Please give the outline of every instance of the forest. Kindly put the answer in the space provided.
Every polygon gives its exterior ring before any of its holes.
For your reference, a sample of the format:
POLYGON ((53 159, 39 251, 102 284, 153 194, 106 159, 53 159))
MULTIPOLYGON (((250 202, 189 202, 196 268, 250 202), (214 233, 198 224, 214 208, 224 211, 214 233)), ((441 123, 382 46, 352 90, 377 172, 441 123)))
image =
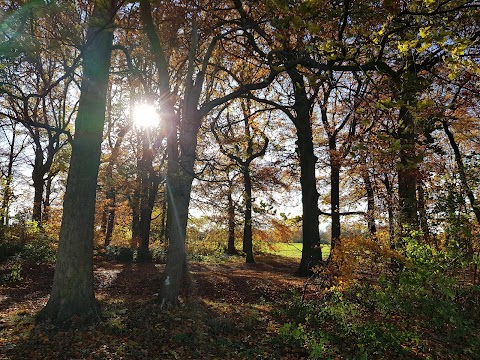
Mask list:
POLYGON ((480 2, 476 0, 35 0, 0 0, 0 359, 479 359, 480 349, 480 2))

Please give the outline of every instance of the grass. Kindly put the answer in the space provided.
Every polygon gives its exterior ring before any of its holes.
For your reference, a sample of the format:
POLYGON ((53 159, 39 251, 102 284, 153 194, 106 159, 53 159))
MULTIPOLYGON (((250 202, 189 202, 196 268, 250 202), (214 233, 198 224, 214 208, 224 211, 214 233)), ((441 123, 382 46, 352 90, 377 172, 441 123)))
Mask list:
MULTIPOLYGON (((275 249, 270 252, 274 254, 285 257, 297 259, 301 259, 302 253, 303 243, 275 243, 275 249)), ((322 251, 322 255, 323 259, 327 259, 330 252, 330 245, 321 244, 322 251)))

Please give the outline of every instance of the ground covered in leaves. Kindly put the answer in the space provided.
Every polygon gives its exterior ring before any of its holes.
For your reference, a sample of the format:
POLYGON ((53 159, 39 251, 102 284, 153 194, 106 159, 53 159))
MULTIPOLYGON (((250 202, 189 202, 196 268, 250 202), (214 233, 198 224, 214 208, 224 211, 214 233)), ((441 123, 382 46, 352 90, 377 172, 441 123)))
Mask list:
POLYGON ((22 281, 3 285, 0 289, 0 359, 234 359, 296 359, 306 355, 292 350, 288 350, 275 341, 280 324, 273 309, 286 294, 303 289, 304 279, 292 276, 298 262, 294 259, 271 256, 258 256, 256 264, 245 264, 242 259, 219 263, 191 263, 191 270, 194 286, 194 296, 185 298, 177 309, 161 310, 156 298, 163 265, 151 263, 143 264, 97 261, 95 266, 96 294, 103 311, 101 321, 88 327, 73 326, 67 330, 58 329, 47 323, 36 324, 34 316, 46 304, 51 287, 54 269, 47 265, 38 265, 22 269, 22 281))
MULTIPOLYGON (((271 255, 258 256, 256 264, 245 264, 242 257, 215 258, 190 263, 193 290, 191 294, 182 293, 180 306, 173 309, 160 309, 157 291, 164 265, 153 263, 125 263, 109 261, 99 257, 95 263, 96 296, 103 310, 96 324, 86 326, 77 321, 68 329, 57 328, 48 323, 35 323, 35 316, 46 303, 51 289, 54 270, 52 265, 17 266, 15 262, 8 269, 0 264, 0 274, 3 283, 0 287, 0 359, 286 359, 423 359, 478 359, 480 352, 480 312, 480 286, 476 284, 476 266, 473 276, 463 264, 453 268, 447 252, 434 252, 426 245, 412 243, 408 248, 409 262, 394 276, 383 273, 389 269, 371 261, 377 270, 362 265, 363 272, 336 271, 339 262, 332 262, 312 280, 292 276, 298 265, 298 259, 271 255)), ((359 256, 349 260, 349 264, 358 262, 359 256)))

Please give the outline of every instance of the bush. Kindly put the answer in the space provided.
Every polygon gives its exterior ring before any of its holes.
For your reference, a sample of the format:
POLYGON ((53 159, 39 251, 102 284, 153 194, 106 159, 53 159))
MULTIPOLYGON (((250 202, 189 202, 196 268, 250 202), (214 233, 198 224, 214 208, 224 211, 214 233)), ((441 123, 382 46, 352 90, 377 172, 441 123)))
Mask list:
POLYGON ((4 262, 5 261, 9 258, 15 255, 20 253, 22 251, 23 245, 18 239, 12 239, 4 238, 0 243, 0 262, 4 262))
POLYGON ((8 268, 8 272, 4 274, 0 277, 1 282, 19 282, 23 280, 23 278, 21 274, 22 270, 22 263, 21 261, 17 259, 12 262, 8 268))
POLYGON ((113 260, 121 262, 132 262, 134 258, 134 249, 133 249, 129 247, 117 246, 107 246, 106 249, 105 255, 109 260, 113 260))
POLYGON ((163 264, 166 263, 166 255, 167 253, 165 249, 164 248, 155 246, 150 249, 151 255, 152 260, 157 263, 163 264))
POLYGON ((34 222, 28 222, 4 228, 2 232, 3 236, 3 240, 0 244, 0 261, 4 262, 14 257, 20 261, 28 263, 51 263, 55 261, 56 250, 54 240, 47 235, 46 230, 41 228, 34 222))
POLYGON ((456 279, 461 263, 453 252, 437 250, 413 238, 407 238, 405 242, 406 265, 396 276, 383 278, 374 283, 362 281, 351 282, 349 287, 334 286, 324 294, 321 301, 302 301, 298 295, 286 302, 284 325, 278 330, 279 338, 283 345, 306 350, 311 358, 329 358, 343 357, 359 359, 364 358, 400 359, 429 358, 472 358, 480 353, 480 334, 477 329, 480 317, 477 307, 480 300, 480 286, 462 286, 456 279))

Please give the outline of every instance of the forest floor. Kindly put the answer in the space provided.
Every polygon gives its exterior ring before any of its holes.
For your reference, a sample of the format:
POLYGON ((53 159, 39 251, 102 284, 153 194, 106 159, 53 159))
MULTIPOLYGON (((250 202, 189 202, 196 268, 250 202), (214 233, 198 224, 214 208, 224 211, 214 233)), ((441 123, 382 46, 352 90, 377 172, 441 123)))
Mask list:
POLYGON ((157 298, 160 278, 164 265, 152 263, 143 264, 96 261, 95 269, 96 295, 102 309, 102 318, 95 324, 87 327, 73 326, 68 329, 59 329, 47 323, 35 324, 35 314, 46 304, 51 287, 54 270, 52 266, 38 265, 22 269, 22 281, 0 287, 0 359, 301 359, 305 354, 285 349, 275 340, 278 329, 282 322, 279 306, 287 301, 286 295, 303 290, 305 279, 292 276, 298 265, 298 260, 274 255, 257 256, 255 264, 245 264, 243 258, 234 258, 229 261, 218 263, 191 262, 190 267, 193 283, 193 295, 182 297, 181 305, 176 309, 161 310, 157 298))

